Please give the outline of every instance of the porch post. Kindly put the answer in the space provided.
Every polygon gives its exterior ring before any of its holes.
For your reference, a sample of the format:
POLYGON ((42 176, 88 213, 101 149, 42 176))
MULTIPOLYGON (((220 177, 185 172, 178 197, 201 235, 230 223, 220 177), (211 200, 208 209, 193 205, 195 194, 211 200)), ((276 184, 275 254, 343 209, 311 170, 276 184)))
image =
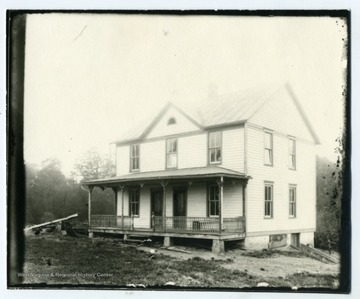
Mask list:
POLYGON ((220 189, 219 192, 219 229, 221 233, 223 230, 223 186, 224 182, 223 177, 220 178, 219 189, 220 189))
POLYGON ((166 230, 166 190, 167 182, 162 182, 161 184, 163 188, 163 229, 166 230))
POLYGON ((90 186, 88 188, 88 218, 89 226, 91 226, 91 206, 92 192, 93 188, 94 187, 90 186))
POLYGON ((243 223, 243 232, 246 232, 246 208, 247 192, 247 181, 244 181, 243 186, 243 220, 244 218, 243 223))
POLYGON ((113 187, 112 190, 114 191, 115 199, 114 208, 114 212, 115 216, 117 215, 118 199, 118 189, 117 187, 113 187))
POLYGON ((121 225, 123 230, 124 226, 124 185, 122 185, 120 186, 121 192, 121 197, 122 201, 121 208, 121 225))

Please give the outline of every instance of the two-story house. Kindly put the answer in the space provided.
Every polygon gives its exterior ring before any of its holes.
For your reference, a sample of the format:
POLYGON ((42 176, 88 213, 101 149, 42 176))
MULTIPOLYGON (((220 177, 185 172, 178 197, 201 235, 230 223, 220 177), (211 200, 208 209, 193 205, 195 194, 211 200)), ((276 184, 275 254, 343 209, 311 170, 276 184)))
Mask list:
POLYGON ((164 245, 169 246, 174 238, 212 239, 214 252, 223 252, 225 241, 240 240, 248 247, 266 247, 276 242, 298 246, 299 242, 312 244, 316 221, 316 179, 315 146, 319 141, 290 86, 286 84, 277 87, 245 91, 241 93, 214 97, 200 107, 181 108, 171 103, 167 104, 150 123, 133 129, 112 145, 116 149, 114 177, 82 182, 89 189, 89 208, 90 234, 102 232, 117 233, 123 235, 159 236, 164 238, 164 245), (93 187, 114 188, 116 208, 114 215, 91 215, 91 191, 93 187))

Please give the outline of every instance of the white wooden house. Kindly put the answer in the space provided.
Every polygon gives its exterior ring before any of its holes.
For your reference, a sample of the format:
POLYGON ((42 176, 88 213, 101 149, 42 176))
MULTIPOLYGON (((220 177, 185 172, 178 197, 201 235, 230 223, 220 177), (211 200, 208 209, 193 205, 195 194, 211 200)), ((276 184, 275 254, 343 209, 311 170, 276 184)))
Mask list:
POLYGON ((213 252, 224 251, 224 241, 241 240, 248 247, 262 246, 266 247, 277 242, 283 244, 312 243, 316 220, 316 179, 315 146, 319 141, 290 86, 286 84, 273 88, 250 90, 242 93, 214 97, 200 107, 181 108, 171 103, 167 104, 150 123, 133 129, 112 145, 116 148, 114 176, 109 178, 83 182, 89 191, 89 216, 91 228, 90 233, 108 232, 124 235, 159 236, 164 237, 164 245, 169 246, 174 238, 196 238, 213 240, 213 252), (116 208, 114 215, 91 215, 91 191, 93 187, 113 188, 115 192, 116 208))

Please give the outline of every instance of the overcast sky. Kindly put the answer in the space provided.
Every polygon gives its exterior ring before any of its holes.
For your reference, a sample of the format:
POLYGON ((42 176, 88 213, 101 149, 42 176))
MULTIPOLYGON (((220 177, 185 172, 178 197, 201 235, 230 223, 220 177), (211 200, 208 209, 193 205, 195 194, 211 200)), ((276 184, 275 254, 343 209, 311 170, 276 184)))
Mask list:
POLYGON ((343 93, 346 61, 345 49, 346 33, 345 23, 338 18, 322 17, 271 17, 177 16, 156 16, 73 14, 32 14, 27 19, 25 78, 25 142, 24 146, 26 163, 38 163, 50 157, 57 157, 62 163, 64 173, 69 174, 75 161, 86 150, 95 147, 101 152, 108 153, 108 143, 117 138, 137 121, 156 113, 169 101, 189 103, 206 98, 210 84, 217 84, 219 93, 226 93, 274 82, 288 82, 292 86, 322 142, 318 149, 319 155, 334 159, 335 140, 340 134, 343 123, 343 93))

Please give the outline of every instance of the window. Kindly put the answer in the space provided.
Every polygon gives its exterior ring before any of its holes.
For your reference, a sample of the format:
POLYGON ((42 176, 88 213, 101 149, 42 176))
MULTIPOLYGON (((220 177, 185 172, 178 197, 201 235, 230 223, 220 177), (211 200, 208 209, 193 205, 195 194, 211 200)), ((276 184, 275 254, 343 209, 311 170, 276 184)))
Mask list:
POLYGON ((176 124, 176 119, 173 117, 169 118, 169 119, 167 123, 167 125, 171 125, 176 124))
POLYGON ((289 216, 292 217, 296 217, 296 186, 290 186, 289 189, 289 216))
POLYGON ((267 218, 272 218, 273 216, 273 185, 268 183, 266 183, 265 186, 265 211, 264 216, 267 218))
POLYGON ((265 165, 273 165, 273 134, 269 132, 265 132, 265 165))
POLYGON ((288 140, 289 154, 289 168, 292 169, 296 169, 296 141, 294 139, 290 139, 288 140))
POLYGON ((139 149, 141 147, 137 144, 135 145, 131 145, 130 160, 130 170, 133 171, 139 170, 139 149))
POLYGON ((177 166, 177 139, 175 138, 170 138, 172 139, 167 139, 166 150, 166 167, 169 168, 176 168, 177 166))
POLYGON ((130 189, 129 192, 129 215, 138 216, 139 216, 140 195, 140 190, 138 189, 130 189))
POLYGON ((222 135, 220 131, 216 132, 213 132, 209 133, 209 163, 212 164, 221 163, 221 151, 222 139, 222 135))
POLYGON ((210 217, 213 216, 219 216, 219 187, 216 185, 211 185, 210 187, 209 185, 208 200, 208 209, 209 209, 208 213, 210 217))

